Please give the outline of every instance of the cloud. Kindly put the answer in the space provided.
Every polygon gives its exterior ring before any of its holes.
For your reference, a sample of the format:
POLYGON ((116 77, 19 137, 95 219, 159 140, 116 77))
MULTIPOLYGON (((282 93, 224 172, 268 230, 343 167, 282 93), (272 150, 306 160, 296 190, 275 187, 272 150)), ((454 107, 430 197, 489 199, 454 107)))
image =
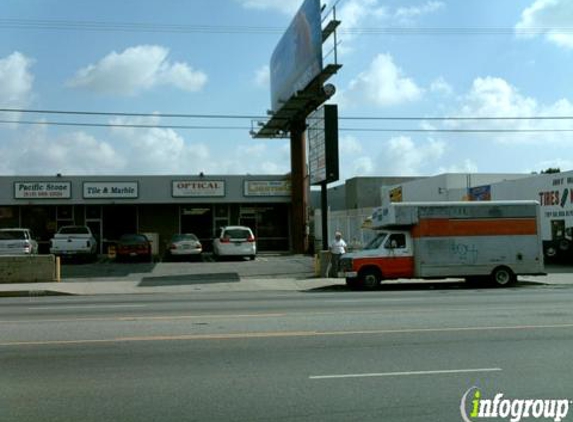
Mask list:
POLYGON ((433 161, 439 160, 444 154, 446 146, 444 142, 439 140, 429 139, 423 142, 414 142, 410 137, 404 136, 399 136, 390 139, 387 143, 383 153, 380 157, 381 164, 388 174, 399 176, 419 175, 423 173, 423 168, 433 161))
POLYGON ((350 82, 349 87, 346 92, 342 93, 342 101, 352 104, 365 102, 382 107, 392 106, 419 100, 423 96, 423 91, 412 79, 405 76, 403 70, 396 66, 391 55, 387 54, 380 54, 375 57, 367 70, 361 73, 354 79, 350 82))
POLYGON ((452 95, 454 91, 452 87, 443 77, 440 77, 431 82, 430 91, 434 93, 446 96, 452 95))
POLYGON ((268 89, 270 85, 270 69, 269 65, 264 65, 255 71, 255 75, 254 82, 257 87, 268 89))
POLYGON ((58 173, 67 174, 87 174, 118 173, 126 164, 127 160, 118 155, 110 143, 101 141, 83 131, 64 133, 51 138, 45 128, 35 128, 20 135, 7 146, 2 153, 7 162, 1 170, 5 174, 50 174, 54 175, 58 173))
POLYGON ((563 48, 573 49, 573 34, 560 32, 558 28, 569 28, 573 19, 573 2, 570 0, 536 0, 533 4, 524 10, 521 15, 521 19, 515 26, 516 33, 520 36, 528 38, 534 37, 538 35, 544 35, 547 40, 563 48))
POLYGON ((444 8, 445 4, 440 1, 428 1, 423 4, 418 6, 406 7, 401 7, 396 10, 394 14, 394 19, 403 24, 414 23, 414 20, 423 16, 434 13, 444 8))
POLYGON ((263 10, 268 10, 277 11, 285 14, 292 15, 299 9, 302 4, 302 0, 279 0, 281 1, 273 0, 235 0, 238 2, 246 9, 263 10))
POLYGON ((342 136, 339 141, 339 151, 341 155, 351 155, 358 154, 362 153, 363 149, 361 144, 358 139, 352 136, 342 136))
POLYGON ((460 164, 455 164, 450 166, 444 167, 439 167, 438 172, 439 174, 444 173, 478 173, 478 166, 475 162, 470 159, 466 159, 460 164))
MULTIPOLYGON (((462 97, 459 111, 452 113, 463 117, 516 117, 569 116, 573 115, 573 105, 568 99, 561 99, 552 104, 541 104, 535 99, 521 94, 518 89, 503 79, 494 77, 475 78, 468 94, 462 97)), ((479 129, 500 130, 514 129, 521 130, 532 130, 571 129, 568 120, 546 120, 524 119, 522 120, 487 120, 479 122, 479 129)), ((540 144, 551 142, 564 144, 569 143, 573 140, 573 134, 565 132, 539 132, 537 133, 519 133, 515 134, 499 133, 488 133, 486 138, 506 143, 519 143, 540 144)), ((447 123, 447 127, 465 129, 478 127, 475 122, 456 121, 447 123)))
POLYGON ((8 56, 0 59, 0 106, 7 108, 22 108, 31 102, 34 77, 30 71, 31 67, 35 61, 19 52, 14 52, 8 56))
POLYGON ((88 89, 98 93, 117 95, 132 96, 144 91, 161 85, 172 86, 185 91, 192 92, 201 90, 207 81, 207 75, 201 71, 195 70, 186 63, 178 62, 172 63, 168 60, 169 50, 160 46, 143 45, 129 48, 120 53, 112 52, 96 63, 80 69, 72 79, 66 84, 71 87, 88 89))

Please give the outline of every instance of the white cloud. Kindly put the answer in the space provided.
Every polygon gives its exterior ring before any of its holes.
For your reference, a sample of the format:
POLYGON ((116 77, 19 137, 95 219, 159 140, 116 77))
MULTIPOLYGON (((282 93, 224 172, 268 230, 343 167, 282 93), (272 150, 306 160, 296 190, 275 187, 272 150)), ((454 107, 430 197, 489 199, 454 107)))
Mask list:
POLYGON ((573 169, 573 160, 557 158, 552 160, 546 160, 536 163, 533 168, 525 170, 525 172, 540 172, 549 168, 558 168, 562 171, 565 171, 573 169))
POLYGON ((270 85, 270 69, 269 65, 264 65, 255 71, 255 75, 254 82, 257 87, 268 89, 270 85))
POLYGON ((160 46, 142 45, 128 48, 120 53, 112 52, 95 64, 91 64, 79 70, 73 78, 68 82, 68 86, 84 88, 100 93, 120 95, 135 95, 145 90, 162 85, 172 86, 190 92, 198 91, 207 83, 207 75, 201 71, 195 70, 187 64, 179 62, 172 63, 168 60, 169 50, 160 46))
POLYGON ((387 143, 383 153, 380 157, 385 174, 400 176, 421 175, 425 166, 440 159, 444 154, 446 146, 444 142, 439 140, 430 139, 424 142, 414 142, 410 137, 404 136, 399 136, 390 139, 387 143))
POLYGON ((422 16, 434 13, 444 8, 445 4, 440 1, 428 1, 423 4, 418 6, 406 7, 401 7, 396 10, 394 14, 395 19, 402 23, 413 23, 414 19, 422 17, 422 16))
POLYGON ((573 20, 573 2, 570 0, 537 0, 522 12, 521 19, 515 26, 516 33, 521 36, 530 37, 543 34, 547 40, 559 46, 566 48, 573 49, 573 34, 569 33, 559 32, 559 28, 566 28, 570 27, 573 20))
POLYGON ((89 174, 118 173, 125 165, 127 161, 116 152, 110 143, 103 142, 84 132, 74 132, 66 133, 53 137, 49 137, 45 128, 36 128, 26 133, 22 134, 3 151, 3 157, 7 157, 9 164, 4 166, 1 172, 11 174, 89 174))
POLYGON ((367 70, 361 73, 354 79, 350 82, 348 90, 342 94, 343 101, 351 104, 367 102, 382 107, 392 106, 419 100, 423 94, 423 90, 417 86, 413 79, 406 77, 401 69, 396 66, 391 55, 387 54, 380 54, 375 57, 367 70))
POLYGON ((30 71, 30 69, 34 61, 19 52, 14 52, 8 56, 0 59, 0 106, 7 108, 20 108, 26 106, 31 100, 34 77, 30 71))
POLYGON ((300 7, 302 3, 302 0, 237 0, 245 9, 266 10, 271 10, 280 12, 286 14, 293 15, 300 7))
MULTIPOLYGON (((573 103, 566 99, 562 99, 548 105, 538 103, 536 99, 522 95, 517 88, 511 85, 503 79, 491 77, 476 78, 469 93, 462 97, 462 103, 458 112, 452 113, 464 117, 518 117, 573 116, 573 103)), ((451 128, 475 128, 495 130, 504 130, 508 129, 531 130, 570 129, 568 120, 544 120, 524 119, 522 120, 490 120, 480 121, 478 126, 475 122, 450 122, 446 125, 451 128)), ((508 143, 518 143, 543 144, 549 141, 564 144, 573 141, 573 133, 548 132, 529 133, 528 132, 510 134, 504 133, 487 133, 487 139, 508 143)))
POLYGON ((452 95, 453 93, 453 89, 451 85, 442 77, 440 77, 431 82, 430 91, 434 93, 446 96, 452 95))
POLYGON ((342 136, 339 141, 339 151, 341 155, 353 155, 362 153, 363 150, 362 145, 358 139, 352 136, 342 136))
POLYGON ((444 167, 439 167, 438 172, 439 174, 444 173, 478 173, 478 167, 476 163, 470 159, 466 159, 460 164, 455 164, 450 166, 444 167))

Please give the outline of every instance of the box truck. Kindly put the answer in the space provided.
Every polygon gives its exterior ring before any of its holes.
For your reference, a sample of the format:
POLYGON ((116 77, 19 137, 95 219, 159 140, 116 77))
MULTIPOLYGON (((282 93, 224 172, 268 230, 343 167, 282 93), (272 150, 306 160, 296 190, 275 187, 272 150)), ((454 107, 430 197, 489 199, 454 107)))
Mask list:
POLYGON ((360 252, 345 254, 340 261, 339 275, 345 278, 348 285, 353 288, 373 289, 382 281, 392 279, 422 279, 463 278, 470 282, 491 282, 498 286, 509 286, 515 283, 518 275, 544 275, 542 242, 540 234, 540 208, 536 201, 489 201, 485 202, 449 202, 393 203, 376 209, 372 216, 372 229, 376 231, 376 237, 360 252))

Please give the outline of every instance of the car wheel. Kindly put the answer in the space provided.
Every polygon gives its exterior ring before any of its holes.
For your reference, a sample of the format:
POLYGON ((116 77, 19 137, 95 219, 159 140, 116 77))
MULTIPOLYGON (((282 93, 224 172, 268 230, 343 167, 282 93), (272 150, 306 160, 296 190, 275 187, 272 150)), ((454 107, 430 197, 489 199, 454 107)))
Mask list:
POLYGON ((498 267, 491 273, 491 279, 495 286, 500 287, 507 287, 512 285, 516 283, 517 278, 514 274, 509 268, 505 267, 498 267))
POLYGON ((548 258, 552 258, 556 257, 557 253, 557 249, 555 246, 551 245, 546 247, 544 252, 546 257, 548 258))
POLYGON ((256 259, 256 255, 252 255, 248 257, 250 258, 249 259, 252 261, 254 261, 256 259))
POLYGON ((361 274, 360 279, 361 283, 361 287, 367 290, 372 290, 378 287, 381 281, 381 277, 379 271, 372 269, 365 269, 361 274))

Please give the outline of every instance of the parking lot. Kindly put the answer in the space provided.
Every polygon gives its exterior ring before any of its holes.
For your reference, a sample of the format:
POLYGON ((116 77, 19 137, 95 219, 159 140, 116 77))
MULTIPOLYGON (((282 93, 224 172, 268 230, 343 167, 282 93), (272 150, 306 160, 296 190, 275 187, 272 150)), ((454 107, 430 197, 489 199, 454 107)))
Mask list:
POLYGON ((160 262, 116 262, 106 257, 102 257, 95 263, 64 262, 61 267, 61 274, 63 282, 108 281, 119 280, 117 281, 139 280, 146 278, 172 277, 187 275, 218 275, 229 278, 295 278, 304 279, 314 276, 314 257, 302 255, 285 255, 261 254, 253 261, 238 258, 215 261, 211 254, 203 254, 201 260, 190 261, 160 262))

